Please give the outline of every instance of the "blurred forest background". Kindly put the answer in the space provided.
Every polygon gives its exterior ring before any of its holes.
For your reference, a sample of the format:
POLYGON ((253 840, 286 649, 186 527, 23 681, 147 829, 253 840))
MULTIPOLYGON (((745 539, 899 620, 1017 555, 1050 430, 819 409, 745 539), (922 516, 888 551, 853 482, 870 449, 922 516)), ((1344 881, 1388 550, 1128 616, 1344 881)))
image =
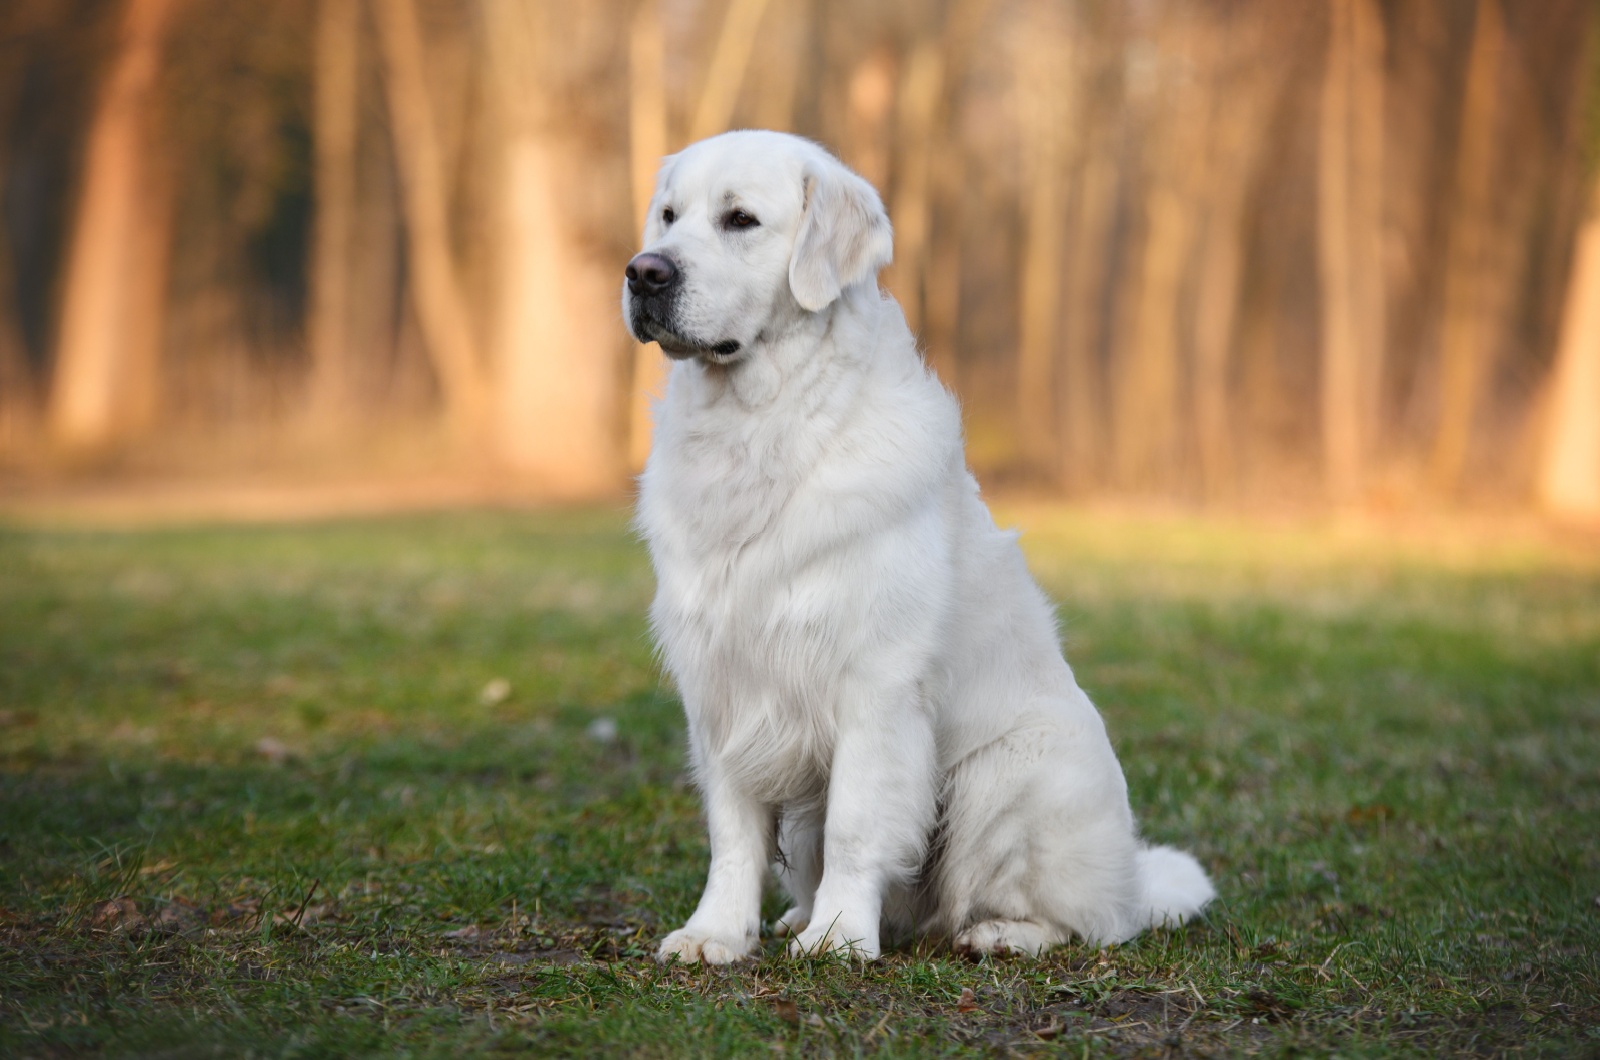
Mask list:
POLYGON ((1600 517, 1600 150, 1600 14, 1591 0, 271 0, 5 0, 0 5, 0 482, 206 467, 490 467, 548 498, 616 495, 648 446, 646 392, 660 384, 661 355, 628 340, 616 302, 660 156, 734 126, 788 129, 821 140, 880 188, 897 230, 896 262, 884 276, 941 376, 964 400, 972 463, 990 480, 1059 496, 1132 495, 1220 505, 1503 506, 1600 517))

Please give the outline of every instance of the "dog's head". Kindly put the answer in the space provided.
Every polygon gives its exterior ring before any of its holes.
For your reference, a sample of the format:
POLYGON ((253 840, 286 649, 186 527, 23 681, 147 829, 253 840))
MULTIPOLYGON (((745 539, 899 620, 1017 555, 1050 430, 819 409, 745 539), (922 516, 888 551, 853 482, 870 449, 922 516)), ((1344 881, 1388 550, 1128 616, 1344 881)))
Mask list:
POLYGON ((797 137, 765 131, 737 131, 704 140, 663 161, 643 236, 644 249, 627 265, 623 296, 624 315, 631 333, 641 342, 656 341, 670 357, 726 364, 744 359, 751 347, 798 314, 822 312, 854 284, 871 283, 892 258, 892 231, 876 190, 818 145, 797 137))

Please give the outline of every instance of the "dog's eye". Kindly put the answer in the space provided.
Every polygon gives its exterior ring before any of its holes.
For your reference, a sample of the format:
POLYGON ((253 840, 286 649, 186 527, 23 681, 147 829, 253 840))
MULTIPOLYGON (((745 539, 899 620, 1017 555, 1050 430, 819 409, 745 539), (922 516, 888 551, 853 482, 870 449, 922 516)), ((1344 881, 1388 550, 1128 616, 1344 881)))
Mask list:
POLYGON ((661 216, 662 222, 666 225, 670 226, 676 219, 676 215, 674 210, 669 207, 662 210, 661 216))
POLYGON ((755 217, 742 210, 737 209, 728 213, 724 218, 724 226, 729 229, 746 229, 758 226, 759 222, 755 217))

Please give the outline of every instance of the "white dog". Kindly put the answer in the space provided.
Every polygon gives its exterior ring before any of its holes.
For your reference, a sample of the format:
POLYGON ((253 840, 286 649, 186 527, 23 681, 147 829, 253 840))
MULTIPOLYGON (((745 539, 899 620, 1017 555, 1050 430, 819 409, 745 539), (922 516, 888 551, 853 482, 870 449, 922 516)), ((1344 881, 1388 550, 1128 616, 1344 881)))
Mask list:
POLYGON ((1101 720, 1060 653, 1053 607, 1028 574, 1014 534, 997 530, 965 465, 957 402, 925 367, 897 304, 876 288, 876 273, 892 259, 891 225, 873 188, 814 143, 782 134, 744 130, 702 141, 663 162, 641 253, 629 263, 622 304, 634 337, 657 343, 675 361, 658 412, 653 448, 640 482, 638 518, 659 579, 650 619, 685 706, 693 768, 703 794, 712 851, 708 880, 696 913, 661 943, 659 957, 725 964, 757 950, 762 883, 770 862, 794 904, 774 925, 795 953, 841 950, 876 958, 882 927, 947 935, 961 951, 1036 953, 1073 935, 1101 945, 1195 916, 1215 893, 1191 855, 1140 843, 1120 769, 1101 720))

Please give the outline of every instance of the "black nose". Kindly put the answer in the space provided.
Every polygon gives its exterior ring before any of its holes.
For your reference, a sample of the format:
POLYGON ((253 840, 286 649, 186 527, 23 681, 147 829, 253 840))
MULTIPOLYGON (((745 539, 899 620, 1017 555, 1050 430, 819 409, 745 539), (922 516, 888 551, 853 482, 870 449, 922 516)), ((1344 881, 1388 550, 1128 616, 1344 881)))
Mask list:
POLYGON ((629 289, 634 295, 651 295, 660 293, 672 285, 677 277, 677 268, 668 258, 656 253, 641 253, 631 260, 625 271, 629 289))

